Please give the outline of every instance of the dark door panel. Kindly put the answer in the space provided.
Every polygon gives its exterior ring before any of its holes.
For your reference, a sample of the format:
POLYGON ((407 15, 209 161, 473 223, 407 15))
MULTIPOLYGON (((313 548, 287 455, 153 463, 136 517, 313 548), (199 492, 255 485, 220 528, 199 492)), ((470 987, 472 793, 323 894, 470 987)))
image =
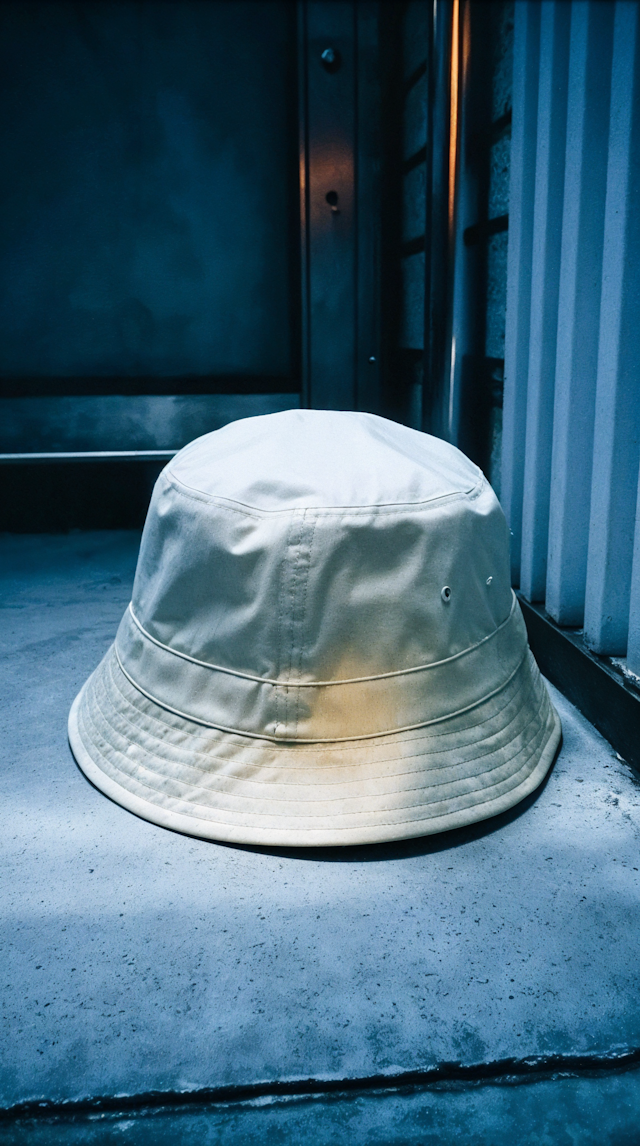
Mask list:
POLYGON ((22 0, 0 4, 0 159, 0 376, 53 377, 265 375, 289 378, 296 373, 296 235, 290 215, 297 212, 295 154, 295 13, 292 5, 274 0, 149 0, 138 4, 128 0, 22 0))

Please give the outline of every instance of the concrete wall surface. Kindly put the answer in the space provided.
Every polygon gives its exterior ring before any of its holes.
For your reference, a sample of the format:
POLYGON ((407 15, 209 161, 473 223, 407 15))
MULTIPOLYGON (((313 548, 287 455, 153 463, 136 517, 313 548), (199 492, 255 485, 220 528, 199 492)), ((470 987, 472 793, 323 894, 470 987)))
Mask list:
POLYGON ((73 698, 110 643, 128 601, 139 534, 108 533, 7 537, 0 541, 2 746, 0 778, 0 955, 3 1029, 0 1038, 0 1107, 108 1099, 112 1107, 64 1124, 43 1121, 59 1108, 22 1109, 33 1121, 0 1123, 0 1142, 153 1142, 468 1142, 631 1143, 640 1118, 640 1083, 635 1074, 610 1072, 640 1059, 640 988, 637 975, 640 896, 640 788, 631 771, 557 691, 553 696, 563 721, 564 746, 545 787, 513 812, 471 829, 396 845, 325 851, 269 851, 219 845, 182 836, 138 819, 97 792, 77 769, 66 742, 66 718, 73 698), (179 1102, 201 1090, 209 1103, 238 1087, 255 1088, 254 1103, 141 1113, 133 1107, 179 1102), (379 1088, 416 1081, 414 1071, 429 1087, 388 1093, 379 1088), (317 1093, 276 1098, 279 1084, 317 1093), (353 1094, 321 1095, 321 1090, 351 1086, 353 1094), (504 1076, 527 1073, 518 1086, 506 1085, 504 1076))

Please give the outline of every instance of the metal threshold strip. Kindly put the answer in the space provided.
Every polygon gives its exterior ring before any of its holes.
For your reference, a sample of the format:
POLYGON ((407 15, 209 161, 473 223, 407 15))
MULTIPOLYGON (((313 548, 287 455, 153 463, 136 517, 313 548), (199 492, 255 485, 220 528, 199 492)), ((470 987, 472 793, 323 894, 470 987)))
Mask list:
POLYGON ((509 1082, 515 1079, 536 1079, 626 1072, 640 1066, 640 1048, 635 1047, 603 1054, 531 1056, 521 1059, 510 1058, 478 1064, 444 1063, 428 1068, 362 1077, 348 1077, 321 1079, 307 1078, 205 1088, 184 1091, 150 1092, 142 1094, 105 1096, 76 1101, 29 1101, 10 1107, 0 1108, 0 1124, 23 1119, 70 1117, 110 1112, 128 1112, 253 1101, 262 1098, 317 1096, 371 1091, 388 1092, 408 1087, 421 1088, 439 1084, 477 1083, 482 1081, 509 1082))
POLYGON ((583 714, 610 743, 618 755, 640 773, 640 692, 615 668, 610 658, 593 653, 586 644, 581 630, 561 628, 549 616, 542 605, 532 604, 518 591, 518 597, 527 629, 530 647, 541 671, 583 714))
POLYGON ((57 462, 67 463, 80 462, 119 462, 123 461, 160 462, 167 462, 176 455, 178 449, 170 450, 136 450, 114 451, 32 452, 22 453, 0 453, 0 464, 8 465, 15 464, 39 464, 57 462))

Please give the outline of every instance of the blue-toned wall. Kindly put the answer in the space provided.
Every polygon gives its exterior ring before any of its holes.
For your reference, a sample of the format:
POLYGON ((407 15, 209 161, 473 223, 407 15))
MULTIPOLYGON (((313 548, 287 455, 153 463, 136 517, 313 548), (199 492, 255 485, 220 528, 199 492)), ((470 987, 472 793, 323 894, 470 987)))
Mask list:
POLYGON ((295 101, 291 99, 293 29, 289 4, 276 2, 176 0, 154 3, 27 1, 0 4, 0 157, 0 376, 172 376, 220 374, 289 375, 295 367, 291 293, 297 289, 290 231, 295 193, 295 101))

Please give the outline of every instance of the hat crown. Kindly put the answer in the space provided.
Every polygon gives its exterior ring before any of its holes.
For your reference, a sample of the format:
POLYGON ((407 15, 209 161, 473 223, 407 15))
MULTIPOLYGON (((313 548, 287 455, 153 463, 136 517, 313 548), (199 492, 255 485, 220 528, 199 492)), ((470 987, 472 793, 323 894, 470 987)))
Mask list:
MULTIPOLYGON (((451 445, 371 415, 298 411, 241 421, 195 441, 173 460, 157 481, 145 527, 132 600, 133 617, 143 635, 181 656, 234 674, 287 687, 384 676, 447 660, 481 643, 505 623, 512 609, 506 524, 495 495, 479 470, 451 445)), ((274 694, 274 706, 249 718, 253 732, 298 735, 303 724, 312 735, 328 727, 316 728, 309 709, 310 693, 298 692, 295 702, 274 694)), ((358 727, 369 728, 372 717, 359 714, 358 727)))
POLYGON ((176 480, 206 496, 225 498, 251 509, 285 513, 303 509, 377 506, 428 501, 451 494, 473 490, 481 478, 480 470, 461 453, 446 442, 374 415, 351 412, 292 410, 282 413, 239 420, 188 444, 168 466, 176 480))

